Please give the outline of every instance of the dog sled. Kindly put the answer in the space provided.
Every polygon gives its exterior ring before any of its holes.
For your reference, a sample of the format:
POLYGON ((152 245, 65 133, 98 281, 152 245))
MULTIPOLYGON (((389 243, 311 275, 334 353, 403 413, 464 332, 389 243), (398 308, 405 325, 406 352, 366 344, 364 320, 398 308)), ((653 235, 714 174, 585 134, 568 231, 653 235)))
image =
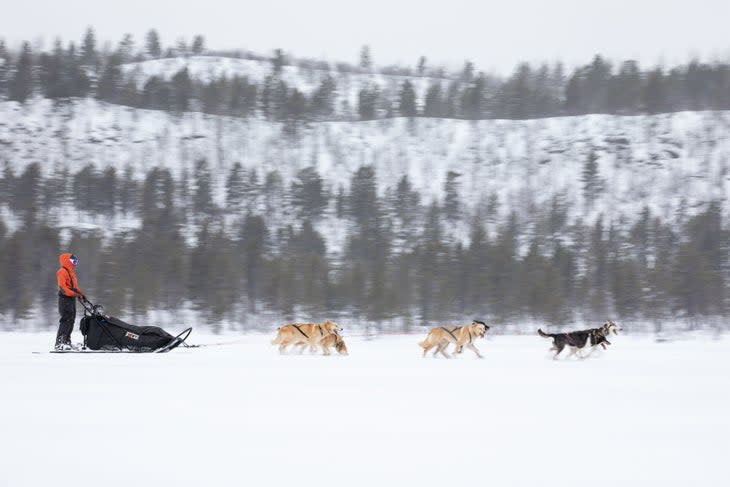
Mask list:
POLYGON ((175 336, 157 326, 135 326, 114 317, 106 315, 102 306, 93 304, 84 297, 79 299, 84 309, 84 315, 81 320, 80 329, 83 336, 83 347, 79 350, 70 350, 61 352, 98 353, 118 353, 122 352, 133 353, 162 353, 167 352, 185 343, 193 328, 188 328, 175 336))

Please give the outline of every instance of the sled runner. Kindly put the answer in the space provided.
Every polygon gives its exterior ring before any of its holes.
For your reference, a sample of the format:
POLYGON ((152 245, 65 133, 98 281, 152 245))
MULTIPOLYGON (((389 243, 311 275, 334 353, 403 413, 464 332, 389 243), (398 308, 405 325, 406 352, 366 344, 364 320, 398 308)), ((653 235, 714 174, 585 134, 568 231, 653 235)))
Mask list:
POLYGON ((93 304, 85 298, 78 298, 84 308, 84 316, 81 320, 80 329, 84 339, 83 350, 57 351, 61 353, 125 352, 165 353, 184 343, 193 329, 187 328, 175 337, 159 327, 153 326, 137 326, 129 324, 119 319, 104 314, 102 306, 93 304))

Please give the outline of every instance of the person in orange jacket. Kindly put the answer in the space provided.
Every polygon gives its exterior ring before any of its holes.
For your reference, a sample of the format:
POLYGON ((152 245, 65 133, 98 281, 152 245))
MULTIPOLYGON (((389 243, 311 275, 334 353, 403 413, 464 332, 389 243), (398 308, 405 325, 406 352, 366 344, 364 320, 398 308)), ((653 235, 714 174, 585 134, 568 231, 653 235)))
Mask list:
POLYGON ((56 273, 57 281, 59 288, 59 296, 58 307, 60 315, 59 326, 56 339, 56 349, 68 349, 72 348, 71 341, 71 334, 73 330, 76 314, 76 297, 85 297, 79 288, 77 278, 75 272, 75 268, 78 264, 79 260, 76 256, 70 253, 64 253, 59 256, 59 261, 61 266, 56 273))

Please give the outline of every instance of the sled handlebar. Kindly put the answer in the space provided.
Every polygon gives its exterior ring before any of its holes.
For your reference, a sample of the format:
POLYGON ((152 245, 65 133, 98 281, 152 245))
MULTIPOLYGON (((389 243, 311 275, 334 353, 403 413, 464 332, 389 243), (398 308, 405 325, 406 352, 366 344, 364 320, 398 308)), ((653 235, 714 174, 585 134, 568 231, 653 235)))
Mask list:
POLYGON ((81 295, 76 297, 82 305, 86 312, 93 315, 102 314, 103 310, 103 306, 93 304, 85 295, 81 295))

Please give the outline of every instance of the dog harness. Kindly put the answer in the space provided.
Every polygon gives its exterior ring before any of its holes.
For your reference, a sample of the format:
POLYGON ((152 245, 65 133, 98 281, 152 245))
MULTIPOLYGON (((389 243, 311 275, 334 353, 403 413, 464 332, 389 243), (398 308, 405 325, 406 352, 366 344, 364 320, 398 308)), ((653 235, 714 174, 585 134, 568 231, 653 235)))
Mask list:
POLYGON ((572 337, 572 333, 567 333, 565 334, 566 340, 570 346, 577 346, 578 344, 577 340, 572 337))
POLYGON ((292 324, 304 337, 308 339, 309 338, 307 334, 301 330, 301 328, 296 324, 292 324))
POLYGON ((454 332, 458 331, 461 327, 454 328, 454 330, 448 330, 448 329, 444 327, 439 327, 451 335, 452 338, 457 342, 458 342, 458 340, 456 336, 455 337, 454 332))
MULTIPOLYGON (((308 339, 309 338, 307 334, 301 330, 300 326, 296 324, 292 324, 304 337, 308 339)), ((318 330, 320 331, 320 335, 323 337, 324 336, 324 332, 322 330, 321 325, 317 325, 318 330)))

